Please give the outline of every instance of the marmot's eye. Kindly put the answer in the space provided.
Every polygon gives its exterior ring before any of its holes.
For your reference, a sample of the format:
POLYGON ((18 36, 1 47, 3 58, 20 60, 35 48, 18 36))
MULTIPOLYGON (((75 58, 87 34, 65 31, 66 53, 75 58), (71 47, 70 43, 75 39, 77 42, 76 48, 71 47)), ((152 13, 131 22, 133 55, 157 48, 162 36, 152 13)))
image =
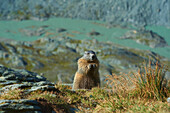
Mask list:
POLYGON ((87 53, 88 56, 90 53, 87 53))

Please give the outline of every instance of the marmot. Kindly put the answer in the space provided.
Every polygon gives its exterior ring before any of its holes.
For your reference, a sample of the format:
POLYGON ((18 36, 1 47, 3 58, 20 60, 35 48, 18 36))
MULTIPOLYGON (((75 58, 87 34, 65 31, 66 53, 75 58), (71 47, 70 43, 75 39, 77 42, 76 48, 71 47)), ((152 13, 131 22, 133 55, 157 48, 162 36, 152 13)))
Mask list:
POLYGON ((73 83, 73 90, 76 89, 91 89, 93 87, 100 87, 99 69, 99 60, 98 60, 96 55, 94 51, 85 51, 84 55, 78 60, 78 69, 75 75, 73 83))

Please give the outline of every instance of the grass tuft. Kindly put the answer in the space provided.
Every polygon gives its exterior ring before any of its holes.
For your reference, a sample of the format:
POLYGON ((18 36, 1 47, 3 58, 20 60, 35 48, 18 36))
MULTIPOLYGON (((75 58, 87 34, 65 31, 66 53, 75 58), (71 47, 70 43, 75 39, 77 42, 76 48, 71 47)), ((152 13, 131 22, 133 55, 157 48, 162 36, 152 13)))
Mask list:
POLYGON ((150 61, 149 60, 149 64, 141 68, 143 69, 139 69, 137 74, 132 74, 134 75, 135 83, 136 88, 135 89, 139 96, 142 97, 150 99, 154 99, 162 101, 166 100, 166 99, 169 94, 169 90, 167 86, 166 88, 168 82, 167 81, 165 77, 165 74, 168 68, 162 64, 158 64, 160 63, 156 62, 155 66, 151 67, 152 62, 150 61))
POLYGON ((156 62, 157 63, 153 66, 151 66, 152 62, 150 60, 148 65, 147 66, 145 62, 144 64, 145 65, 140 68, 137 73, 133 73, 117 75, 116 74, 108 75, 106 80, 108 84, 108 85, 113 86, 112 88, 113 92, 118 95, 119 98, 124 97, 128 97, 126 96, 133 95, 134 97, 138 96, 137 97, 149 99, 153 99, 161 101, 165 101, 169 94, 169 88, 165 86, 168 86, 167 81, 165 78, 165 74, 168 68, 165 66, 156 62))

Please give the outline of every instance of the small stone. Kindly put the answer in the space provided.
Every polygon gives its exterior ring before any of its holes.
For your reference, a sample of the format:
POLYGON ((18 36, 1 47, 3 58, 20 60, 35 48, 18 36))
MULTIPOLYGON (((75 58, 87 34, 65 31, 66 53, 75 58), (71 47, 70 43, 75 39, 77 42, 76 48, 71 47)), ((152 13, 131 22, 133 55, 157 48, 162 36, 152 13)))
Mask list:
POLYGON ((67 30, 63 28, 60 28, 56 30, 58 33, 64 32, 67 31, 67 30))
POLYGON ((93 31, 88 34, 91 36, 96 36, 100 35, 100 33, 95 31, 93 31))
POLYGON ((168 97, 167 100, 168 103, 170 103, 170 97, 168 97))

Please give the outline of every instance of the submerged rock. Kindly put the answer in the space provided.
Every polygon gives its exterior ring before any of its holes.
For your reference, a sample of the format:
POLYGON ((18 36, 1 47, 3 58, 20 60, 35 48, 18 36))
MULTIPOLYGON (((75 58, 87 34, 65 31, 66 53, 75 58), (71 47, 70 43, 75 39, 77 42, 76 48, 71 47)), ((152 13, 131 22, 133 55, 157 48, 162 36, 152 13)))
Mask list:
POLYGON ((57 33, 59 33, 67 31, 67 30, 63 28, 59 28, 55 31, 57 31, 57 33))
POLYGON ((100 35, 100 33, 96 31, 92 31, 88 34, 91 36, 96 36, 100 35))
POLYGON ((45 34, 46 31, 45 30, 43 27, 39 27, 41 28, 33 29, 21 29, 20 32, 27 36, 31 37, 32 36, 43 36, 41 35, 45 34))

